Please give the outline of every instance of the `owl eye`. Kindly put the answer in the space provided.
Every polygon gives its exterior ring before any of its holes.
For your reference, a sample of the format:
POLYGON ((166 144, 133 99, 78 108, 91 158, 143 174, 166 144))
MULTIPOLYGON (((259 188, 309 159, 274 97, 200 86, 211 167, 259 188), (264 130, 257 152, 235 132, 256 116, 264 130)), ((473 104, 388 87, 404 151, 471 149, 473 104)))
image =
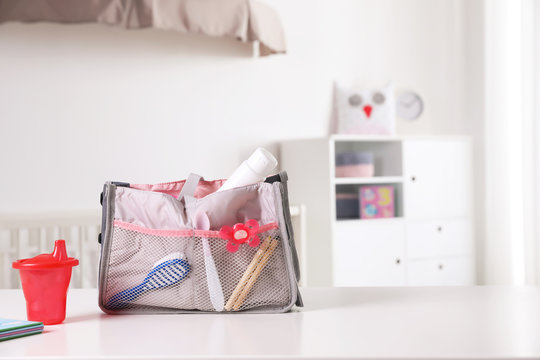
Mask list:
POLYGON ((361 96, 357 94, 352 94, 348 99, 350 105, 354 107, 357 107, 361 105, 362 103, 362 98, 361 96))
POLYGON ((378 92, 374 94, 372 99, 374 103, 379 105, 384 103, 385 101, 385 97, 382 93, 378 92))

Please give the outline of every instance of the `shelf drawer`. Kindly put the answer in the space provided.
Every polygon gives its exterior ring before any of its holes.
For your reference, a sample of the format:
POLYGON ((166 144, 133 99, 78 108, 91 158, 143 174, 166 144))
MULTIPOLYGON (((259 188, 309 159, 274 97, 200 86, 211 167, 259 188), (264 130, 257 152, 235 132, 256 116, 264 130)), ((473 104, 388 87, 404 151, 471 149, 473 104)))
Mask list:
POLYGON ((334 280, 334 285, 339 286, 406 286, 405 251, 405 225, 402 219, 382 219, 380 220, 369 220, 339 221, 335 223, 333 248, 334 280))
POLYGON ((422 221, 407 221, 406 228, 407 253, 408 259, 415 259, 439 257, 443 257, 455 255, 468 255, 472 253, 473 242, 472 225, 470 219, 442 219, 444 220, 422 221))
POLYGON ((472 257, 458 257, 454 258, 445 258, 425 260, 408 260, 408 286, 469 286, 474 285, 475 272, 472 257))

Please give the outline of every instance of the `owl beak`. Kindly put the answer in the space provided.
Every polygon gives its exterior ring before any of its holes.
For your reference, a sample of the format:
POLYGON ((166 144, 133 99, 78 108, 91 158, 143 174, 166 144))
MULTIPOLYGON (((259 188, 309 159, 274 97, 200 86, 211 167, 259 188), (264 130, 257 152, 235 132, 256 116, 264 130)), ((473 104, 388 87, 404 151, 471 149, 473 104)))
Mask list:
POLYGON ((372 110, 372 106, 368 105, 367 105, 363 107, 363 109, 367 117, 369 118, 371 114, 372 110))

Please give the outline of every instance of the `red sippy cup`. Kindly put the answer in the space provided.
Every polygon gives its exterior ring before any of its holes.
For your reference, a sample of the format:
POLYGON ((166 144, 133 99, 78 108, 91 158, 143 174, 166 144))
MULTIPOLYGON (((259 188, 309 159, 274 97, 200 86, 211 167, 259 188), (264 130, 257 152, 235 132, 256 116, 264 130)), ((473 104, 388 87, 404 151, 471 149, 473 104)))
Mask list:
POLYGON ((72 267, 79 264, 79 260, 67 256, 66 248, 64 240, 56 240, 54 249, 52 254, 43 254, 27 259, 18 260, 12 263, 13 268, 20 270, 20 276, 27 307, 27 318, 31 321, 39 321, 46 325, 59 324, 65 319, 66 298, 72 271, 72 267))

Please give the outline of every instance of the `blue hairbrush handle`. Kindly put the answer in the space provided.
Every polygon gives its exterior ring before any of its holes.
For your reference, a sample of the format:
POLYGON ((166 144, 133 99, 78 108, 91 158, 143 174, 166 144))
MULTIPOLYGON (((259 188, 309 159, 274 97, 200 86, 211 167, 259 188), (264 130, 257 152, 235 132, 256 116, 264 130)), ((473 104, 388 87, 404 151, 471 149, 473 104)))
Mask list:
POLYGON ((131 302, 135 301, 138 297, 148 291, 167 287, 178 283, 186 278, 191 271, 191 267, 187 261, 183 259, 174 258, 159 263, 155 266, 151 270, 142 283, 136 286, 122 291, 112 296, 107 303, 107 308, 114 309, 118 309, 126 306, 131 302))

